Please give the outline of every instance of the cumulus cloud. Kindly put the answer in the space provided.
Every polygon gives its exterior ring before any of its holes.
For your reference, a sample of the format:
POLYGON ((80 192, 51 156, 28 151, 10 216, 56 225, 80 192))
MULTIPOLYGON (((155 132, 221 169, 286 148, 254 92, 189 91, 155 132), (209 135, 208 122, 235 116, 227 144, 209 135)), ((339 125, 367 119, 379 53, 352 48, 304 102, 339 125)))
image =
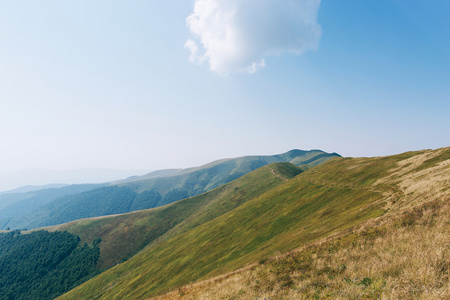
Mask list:
POLYGON ((189 62, 200 64, 206 61, 210 66, 211 70, 219 73, 242 72, 252 73, 265 66, 264 58, 269 55, 277 55, 285 52, 289 53, 300 54, 308 50, 314 50, 318 47, 322 31, 320 26, 317 22, 317 14, 320 4, 320 0, 195 0, 193 13, 187 19, 187 26, 199 43, 191 39, 186 41, 185 46, 191 53, 189 62))

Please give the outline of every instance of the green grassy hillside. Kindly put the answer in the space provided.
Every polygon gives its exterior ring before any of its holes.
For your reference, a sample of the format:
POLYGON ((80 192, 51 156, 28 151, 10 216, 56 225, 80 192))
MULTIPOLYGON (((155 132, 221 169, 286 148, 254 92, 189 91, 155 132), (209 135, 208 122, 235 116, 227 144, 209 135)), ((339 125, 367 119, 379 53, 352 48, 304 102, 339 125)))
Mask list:
MULTIPOLYGON (((231 175, 237 178, 241 174, 246 174, 258 168, 272 163, 281 162, 289 162, 298 166, 303 166, 305 165, 314 166, 324 162, 329 159, 335 157, 341 157, 335 153, 329 153, 319 150, 312 150, 308 151, 300 150, 292 150, 282 154, 267 156, 247 156, 235 158, 221 159, 198 167, 183 169, 179 169, 159 170, 142 176, 138 176, 117 182, 115 184, 141 181, 139 182, 144 185, 153 183, 149 182, 145 182, 145 180, 154 178, 175 176, 195 173, 195 172, 208 170, 211 173, 217 173, 219 176, 215 178, 211 184, 218 186, 222 184, 218 181, 222 175, 221 174, 224 170, 231 175)), ((196 176, 202 177, 201 174, 196 176)))
POLYGON ((387 192, 395 193, 394 182, 374 185, 376 181, 387 177, 391 168, 401 161, 412 157, 415 153, 408 153, 399 156, 365 159, 336 159, 303 173, 292 179, 247 202, 233 210, 208 222, 160 243, 143 251, 128 261, 109 270, 66 295, 70 298, 84 298, 99 297, 105 299, 142 299, 199 279, 228 272, 264 257, 272 255, 279 251, 287 251, 357 224, 365 220, 379 216, 385 213, 383 201, 387 192))
MULTIPOLYGON (((382 178, 369 185, 373 189, 384 189, 384 205, 388 211, 381 217, 369 220, 351 228, 337 233, 289 252, 262 259, 244 268, 206 280, 184 286, 155 298, 162 300, 179 299, 189 300, 194 299, 450 299, 450 250, 449 246, 450 234, 450 147, 433 151, 422 151, 403 155, 404 159, 396 163, 391 157, 372 160, 354 159, 344 162, 363 177, 366 186, 374 176, 382 178), (373 172, 364 172, 364 165, 375 163, 379 166, 380 160, 386 166, 389 161, 394 163, 387 173, 385 168, 371 168, 373 172)), ((321 183, 329 185, 354 185, 344 179, 349 173, 343 172, 344 178, 338 184, 321 177, 321 183)))
POLYGON ((110 267, 131 256, 155 240, 162 241, 205 223, 236 208, 249 200, 259 196, 287 180, 299 174, 301 169, 289 163, 275 163, 254 171, 240 178, 209 192, 162 207, 115 216, 95 218, 75 221, 70 223, 56 226, 46 229, 51 231, 58 230, 65 230, 80 236, 83 243, 89 243, 101 237, 102 242, 100 243, 101 255, 99 266, 101 269, 110 267))
MULTIPOLYGON (((411 201, 420 196, 401 190, 405 179, 421 181, 434 174, 430 169, 437 164, 430 164, 424 169, 420 169, 422 164, 432 160, 437 163, 445 159, 448 150, 442 150, 431 152, 413 152, 389 157, 345 159, 338 158, 307 171, 228 212, 206 223, 161 242, 141 252, 128 261, 105 272, 65 295, 60 299, 89 299, 93 298, 108 299, 143 299, 197 280, 225 273, 241 267, 277 253, 291 250, 332 234, 336 234, 367 220, 380 216, 391 210, 400 209, 400 204, 406 204, 409 196, 411 201)), ((435 177, 435 184, 440 181, 435 177)))
POLYGON ((131 182, 122 182, 90 191, 60 198, 27 214, 17 218, 13 218, 9 221, 7 226, 13 228, 35 228, 60 224, 83 218, 118 214, 161 206, 183 199, 204 193, 236 179, 258 168, 274 162, 293 162, 298 165, 306 164, 310 166, 339 155, 334 153, 330 154, 319 150, 305 151, 293 150, 283 154, 271 156, 250 156, 218 161, 200 167, 182 170, 168 170, 152 173, 142 177, 133 178, 131 182))
POLYGON ((450 299, 450 249, 448 245, 450 234, 449 220, 450 216, 450 197, 429 202, 397 214, 384 215, 376 220, 370 220, 338 235, 317 241, 294 251, 262 259, 244 268, 206 280, 184 286, 150 299, 166 300, 181 299, 185 300, 206 299, 346 299, 450 299))
POLYGON ((340 157, 335 153, 328 153, 318 150, 305 151, 301 150, 292 150, 283 154, 270 156, 250 156, 228 159, 224 159, 217 161, 198 167, 180 170, 175 172, 171 172, 169 176, 160 176, 147 180, 141 180, 128 183, 125 185, 139 192, 152 189, 158 191, 162 197, 158 205, 163 205, 173 200, 167 196, 175 190, 190 196, 194 196, 209 190, 213 189, 271 163, 282 162, 289 162, 298 166, 307 165, 317 165, 335 157, 340 157))

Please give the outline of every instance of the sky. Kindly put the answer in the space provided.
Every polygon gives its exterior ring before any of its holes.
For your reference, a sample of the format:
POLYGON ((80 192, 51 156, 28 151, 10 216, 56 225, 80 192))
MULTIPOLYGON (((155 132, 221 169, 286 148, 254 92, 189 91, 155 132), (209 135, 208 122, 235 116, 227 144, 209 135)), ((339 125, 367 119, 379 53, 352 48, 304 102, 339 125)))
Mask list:
POLYGON ((433 149, 450 145, 450 1, 388 0, 150 0, 120 1, 0 0, 0 169, 2 173, 31 169, 66 170, 93 168, 152 170, 196 166, 221 158, 248 155, 272 155, 295 149, 319 149, 352 157, 389 155, 412 150, 433 149))

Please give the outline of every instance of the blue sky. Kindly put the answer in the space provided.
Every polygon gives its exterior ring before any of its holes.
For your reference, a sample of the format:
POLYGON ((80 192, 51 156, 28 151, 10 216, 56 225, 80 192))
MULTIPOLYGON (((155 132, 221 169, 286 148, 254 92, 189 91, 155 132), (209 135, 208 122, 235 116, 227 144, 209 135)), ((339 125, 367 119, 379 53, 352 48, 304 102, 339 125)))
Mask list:
POLYGON ((0 1, 0 168, 3 172, 34 168, 63 170, 84 168, 151 169, 194 166, 220 158, 256 154, 275 154, 294 149, 319 149, 347 156, 376 156, 450 145, 450 2, 446 0, 427 1, 405 0, 326 0, 320 1, 282 0, 114 1, 17 1, 0 1), (237 38, 222 47, 221 28, 230 28, 237 38), (189 61, 192 48, 186 47, 188 39, 198 47, 198 55, 189 61), (191 15, 204 22, 196 27, 185 20, 191 15), (226 17, 213 24, 209 14, 226 17), (208 7, 194 9, 195 1, 208 7), (294 9, 280 9, 282 5, 293 5, 294 9))

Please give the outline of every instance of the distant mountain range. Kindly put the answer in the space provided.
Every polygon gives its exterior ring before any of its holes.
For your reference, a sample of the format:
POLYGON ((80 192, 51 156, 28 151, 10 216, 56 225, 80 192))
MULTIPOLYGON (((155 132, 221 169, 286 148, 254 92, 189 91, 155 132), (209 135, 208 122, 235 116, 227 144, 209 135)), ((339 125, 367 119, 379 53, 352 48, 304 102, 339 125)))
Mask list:
MULTIPOLYGON (((71 186, 60 188, 64 194, 25 216, 31 221, 47 222, 95 212, 98 216, 33 230, 29 235, 16 230, 0 234, 0 268, 8 271, 0 273, 0 294, 16 299, 56 299, 241 299, 272 298, 310 299, 335 297, 407 299, 420 294, 425 299, 441 299, 450 294, 449 284, 450 190, 450 147, 433 150, 425 150, 384 157, 362 158, 344 158, 319 151, 291 151, 280 155, 260 157, 252 156, 217 161, 197 168, 159 171, 99 186, 78 186, 87 190, 69 194, 71 186), (100 216, 101 211, 128 210, 146 205, 163 205, 154 208, 100 216), (198 194, 169 204, 164 203, 167 195, 185 195, 198 194)), ((44 190, 13 195, 45 195, 44 190)), ((56 191, 48 190, 49 195, 56 191)))
MULTIPOLYGON (((99 186, 91 186, 82 192, 61 194, 61 191, 53 189, 27 193, 3 195, 3 207, 1 205, 2 199, 0 196, 0 229, 7 229, 34 228, 59 224, 85 218, 124 213, 161 206, 206 192, 238 178, 258 168, 274 162, 288 162, 301 167, 305 170, 334 157, 340 157, 335 153, 328 153, 318 150, 305 151, 301 150, 292 150, 283 154, 268 156, 250 156, 220 160, 198 167, 186 169, 160 170, 141 176, 135 176, 99 186), (39 195, 48 194, 43 198, 39 195), (24 206, 29 208, 24 210, 24 206)), ((69 191, 70 187, 61 188, 65 191, 69 191)))
POLYGON ((10 194, 23 193, 32 192, 44 189, 60 188, 69 185, 67 184, 58 184, 54 183, 56 184, 49 184, 36 186, 34 185, 28 185, 19 187, 14 189, 1 192, 0 191, 0 195, 5 194, 10 194))
POLYGON ((0 229, 4 229, 8 228, 17 229, 9 226, 9 220, 26 215, 51 202, 62 197, 77 194, 107 185, 105 184, 85 184, 83 185, 71 185, 58 188, 52 188, 42 189, 21 193, 5 193, 0 195, 0 229))
MULTIPOLYGON (((149 172, 151 170, 131 170, 124 170, 97 168, 84 168, 86 169, 64 170, 56 170, 34 169, 6 172, 0 170, 0 193, 21 192, 33 191, 44 188, 49 184, 75 184, 98 183, 110 182, 116 180, 122 179, 131 176, 144 174, 149 172), (30 189, 22 189, 23 186, 26 186, 30 189), (15 188, 19 188, 18 190, 14 191, 15 188)), ((49 186, 48 188, 57 187, 55 186, 49 186)))

